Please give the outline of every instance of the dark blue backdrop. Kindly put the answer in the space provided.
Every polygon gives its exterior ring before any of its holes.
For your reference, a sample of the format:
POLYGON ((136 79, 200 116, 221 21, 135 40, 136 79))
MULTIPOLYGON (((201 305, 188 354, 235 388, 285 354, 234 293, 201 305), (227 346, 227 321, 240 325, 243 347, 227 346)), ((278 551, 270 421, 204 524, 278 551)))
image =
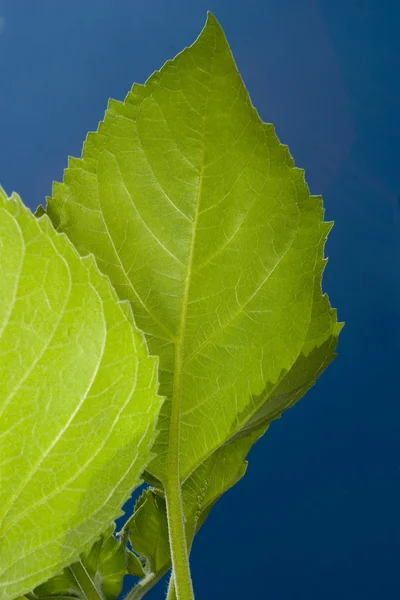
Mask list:
MULTIPOLYGON (((271 600, 359 600, 400 598, 400 487, 399 396, 396 371, 399 363, 400 95, 400 3, 396 0, 186 0, 2 0, 0 8, 0 182, 9 194, 15 189, 33 210, 50 193, 52 180, 60 180, 68 155, 78 156, 87 131, 96 128, 110 96, 122 100, 134 81, 141 82, 197 37, 209 8, 221 22, 253 101, 264 121, 273 122, 281 141, 288 144, 298 166, 305 168, 311 191, 324 195, 327 218, 337 221, 325 250, 330 260, 325 272, 324 287, 346 326, 341 335, 338 359, 330 366, 307 397, 275 423, 251 453, 246 477, 217 504, 196 540, 191 560, 197 600, 260 598, 271 600)), ((149 600, 164 598, 165 584, 148 595, 149 600)))

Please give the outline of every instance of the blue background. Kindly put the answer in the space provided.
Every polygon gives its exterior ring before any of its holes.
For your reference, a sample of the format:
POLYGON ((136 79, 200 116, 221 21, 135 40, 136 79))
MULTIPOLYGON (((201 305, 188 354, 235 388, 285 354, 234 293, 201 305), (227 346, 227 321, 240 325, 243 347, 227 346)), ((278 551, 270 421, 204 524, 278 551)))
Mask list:
MULTIPOLYGON (((247 476, 218 502, 196 539, 192 555, 192 568, 197 600, 260 598, 271 600, 398 599, 400 595, 400 470, 398 365, 399 361, 400 97, 400 3, 395 0, 150 0, 8 0, 0 3, 0 182, 9 194, 15 189, 33 210, 50 193, 52 180, 60 180, 69 155, 78 156, 87 131, 96 129, 110 96, 122 100, 134 81, 142 83, 169 58, 194 41, 203 25, 209 8, 223 26, 252 101, 265 121, 274 123, 280 140, 288 145, 297 165, 303 168, 312 193, 323 193, 327 220, 336 220, 325 251, 329 258, 323 284, 346 327, 341 334, 338 357, 303 400, 272 425, 268 433, 251 452, 247 476)), ((166 582, 146 596, 154 600, 164 598, 166 582)))

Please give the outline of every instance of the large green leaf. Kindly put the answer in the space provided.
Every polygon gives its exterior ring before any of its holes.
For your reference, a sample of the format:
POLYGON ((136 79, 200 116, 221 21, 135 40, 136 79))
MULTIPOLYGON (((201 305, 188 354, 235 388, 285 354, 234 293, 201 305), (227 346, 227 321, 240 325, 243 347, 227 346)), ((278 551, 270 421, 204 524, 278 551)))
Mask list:
POLYGON ((62 184, 55 184, 46 209, 57 228, 67 233, 81 252, 93 252, 101 269, 108 274, 119 296, 130 300, 139 325, 145 331, 151 351, 160 356, 161 391, 168 399, 162 409, 161 432, 156 444, 157 457, 148 470, 165 484, 170 402, 180 402, 181 478, 185 479, 212 453, 256 420, 268 421, 301 396, 332 357, 340 327, 326 297, 321 294, 324 244, 331 224, 324 222, 321 197, 310 196, 303 172, 295 167, 286 146, 280 144, 271 125, 264 124, 251 104, 222 31, 212 15, 196 42, 150 77, 145 86, 135 85, 123 103, 112 100, 97 133, 88 134, 81 159, 71 159, 62 184), (299 365, 304 365, 308 378, 305 382, 299 365), (299 384, 294 374, 302 376, 299 384))
POLYGON ((129 304, 120 302, 106 277, 100 273, 92 257, 81 258, 66 236, 56 233, 47 216, 36 219, 14 194, 9 200, 0 188, 0 367, 1 375, 0 398, 0 598, 7 600, 27 592, 76 560, 81 552, 89 548, 115 518, 123 514, 121 510, 149 460, 161 399, 157 395, 157 359, 149 356, 144 338, 135 326, 129 304))

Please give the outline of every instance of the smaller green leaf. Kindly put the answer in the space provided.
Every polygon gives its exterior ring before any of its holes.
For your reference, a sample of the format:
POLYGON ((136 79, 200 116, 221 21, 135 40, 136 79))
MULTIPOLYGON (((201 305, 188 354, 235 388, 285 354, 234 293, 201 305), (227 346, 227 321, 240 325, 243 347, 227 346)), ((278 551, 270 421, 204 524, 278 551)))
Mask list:
POLYGON ((127 555, 127 566, 128 574, 137 577, 141 578, 145 577, 145 573, 141 562, 139 558, 134 554, 127 549, 126 551, 127 555))
POLYGON ((153 488, 148 488, 142 495, 137 502, 132 516, 127 522, 124 528, 124 532, 128 532, 128 537, 133 549, 137 554, 146 558, 147 562, 145 569, 145 573, 157 573, 169 568, 170 562, 170 557, 168 531, 165 500, 162 496, 157 494, 153 488))
POLYGON ((129 573, 127 552, 122 544, 113 536, 115 524, 112 524, 88 552, 82 553, 80 560, 63 570, 63 572, 37 587, 32 593, 26 596, 32 600, 42 599, 50 596, 78 598, 86 600, 87 596, 83 591, 76 576, 76 566, 80 566, 90 580, 91 586, 95 588, 100 597, 106 600, 114 600, 121 593, 124 575, 129 573))

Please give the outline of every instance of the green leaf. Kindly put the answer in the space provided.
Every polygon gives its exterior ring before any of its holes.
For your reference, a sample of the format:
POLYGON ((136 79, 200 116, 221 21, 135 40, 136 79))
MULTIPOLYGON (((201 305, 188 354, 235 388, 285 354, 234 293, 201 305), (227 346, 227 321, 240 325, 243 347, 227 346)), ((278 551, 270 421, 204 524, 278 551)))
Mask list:
POLYGON ((82 554, 79 561, 64 569, 62 573, 37 587, 29 596, 30 600, 43 599, 50 596, 79 598, 83 600, 87 600, 87 596, 84 592, 77 577, 82 572, 91 586, 96 590, 100 598, 108 600, 113 600, 118 597, 122 589, 124 575, 128 573, 128 557, 125 548, 113 535, 116 524, 112 524, 108 529, 93 546, 90 551, 82 554))
POLYGON ((143 578, 145 575, 144 569, 142 564, 138 557, 133 553, 127 549, 127 565, 128 573, 133 576, 140 578, 143 578))
POLYGON ((268 422, 299 398, 334 356, 333 350, 341 327, 321 290, 324 244, 332 223, 324 223, 321 197, 310 196, 303 172, 295 166, 286 146, 280 144, 271 125, 263 123, 252 105, 236 67, 224 35, 216 20, 209 14, 206 26, 195 43, 151 76, 144 86, 134 85, 124 102, 111 101, 97 133, 88 134, 81 159, 71 159, 62 184, 55 184, 46 209, 56 227, 67 233, 81 252, 93 252, 102 271, 108 274, 119 296, 130 301, 139 326, 144 330, 152 353, 160 355, 161 392, 167 397, 160 422, 161 433, 154 447, 158 455, 147 470, 165 484, 171 402, 180 404, 180 464, 182 481, 219 448, 259 421, 268 422), (299 365, 303 366, 308 378, 306 382, 299 365))
POLYGON ((92 256, 81 259, 66 236, 56 233, 46 215, 36 219, 15 194, 9 200, 0 188, 0 375, 0 598, 7 600, 26 593, 78 559, 79 554, 89 549, 114 519, 123 514, 120 508, 129 497, 149 459, 161 400, 157 393, 157 359, 149 356, 144 338, 135 325, 129 304, 120 302, 106 277, 100 273, 92 256))
POLYGON ((156 494, 152 489, 146 489, 137 501, 133 515, 127 522, 124 527, 124 532, 126 531, 133 550, 139 555, 146 559, 145 573, 157 573, 164 570, 169 567, 170 561, 168 530, 165 501, 161 496, 156 494))
MULTIPOLYGON (((119 296, 131 301, 138 324, 145 332, 151 351, 160 356, 161 392, 168 398, 162 410, 155 460, 149 465, 147 481, 167 484, 168 441, 171 405, 178 407, 180 418, 180 471, 188 544, 218 497, 244 474, 247 450, 275 418, 302 397, 333 358, 341 325, 321 289, 325 243, 331 224, 325 222, 321 198, 310 196, 302 171, 296 168, 286 146, 280 144, 271 125, 263 124, 250 102, 221 29, 212 16, 197 41, 149 79, 144 87, 135 85, 123 104, 112 100, 96 134, 88 134, 81 159, 71 159, 62 184, 55 184, 47 210, 55 225, 70 236, 80 252, 93 252, 101 269, 109 276, 119 296)), ((145 506, 140 517, 146 523, 155 519, 145 506)), ((143 532, 134 543, 141 543, 143 532)))

